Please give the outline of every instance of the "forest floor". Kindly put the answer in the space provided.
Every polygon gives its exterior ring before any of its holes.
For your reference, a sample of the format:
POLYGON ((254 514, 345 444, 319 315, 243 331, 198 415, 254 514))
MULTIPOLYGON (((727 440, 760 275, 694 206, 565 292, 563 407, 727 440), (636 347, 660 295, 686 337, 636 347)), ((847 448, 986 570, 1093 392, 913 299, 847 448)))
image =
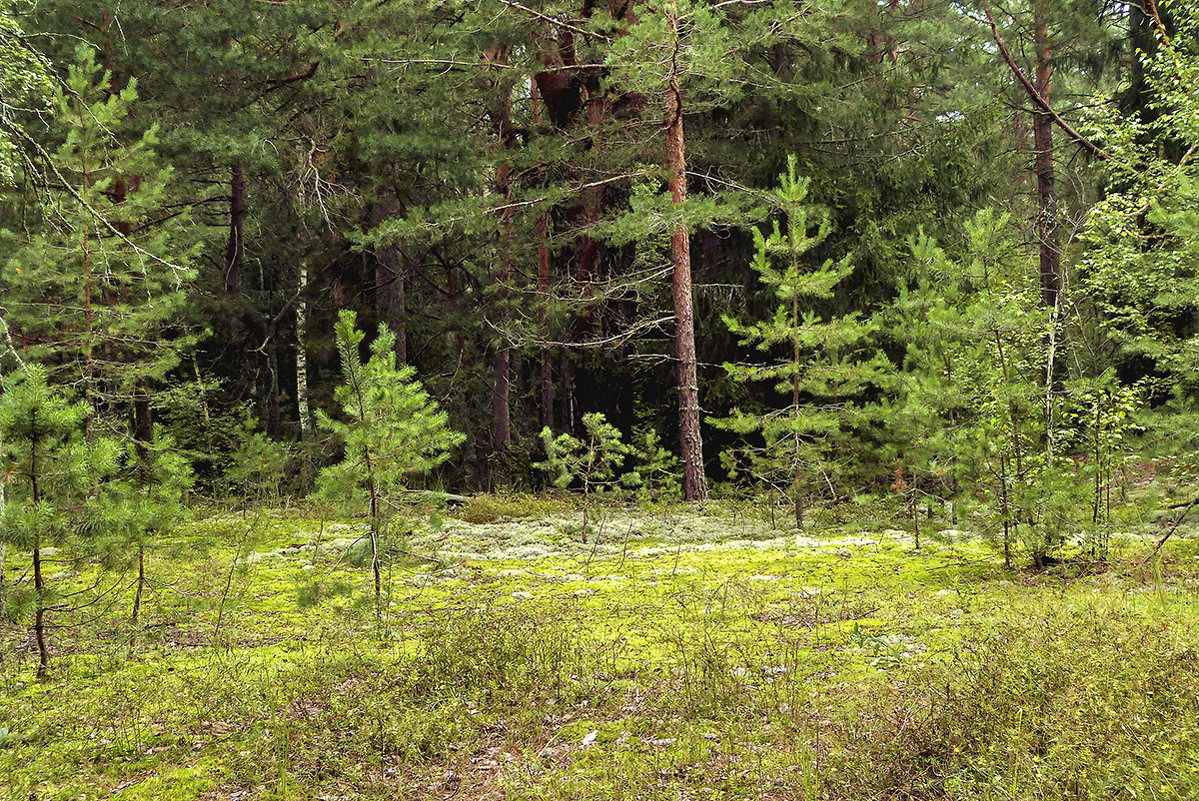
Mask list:
MULTIPOLYGON (((127 623, 131 574, 51 567, 55 584, 93 602, 78 612, 53 615, 54 672, 39 683, 26 631, 7 628, 0 671, 0 797, 7 799, 702 799, 1194 799, 1199 793, 1199 539, 1182 529, 1153 561, 1151 533, 1114 539, 1111 564, 1007 570, 992 549, 950 533, 917 549, 909 533, 889 527, 829 521, 800 534, 773 527, 762 507, 713 504, 704 513, 673 508, 604 508, 584 541, 577 513, 560 502, 483 498, 403 538, 384 578, 385 614, 376 622, 361 522, 329 523, 296 509, 205 516, 153 550, 140 626, 127 623)), ((9 576, 24 568, 10 553, 9 576)))

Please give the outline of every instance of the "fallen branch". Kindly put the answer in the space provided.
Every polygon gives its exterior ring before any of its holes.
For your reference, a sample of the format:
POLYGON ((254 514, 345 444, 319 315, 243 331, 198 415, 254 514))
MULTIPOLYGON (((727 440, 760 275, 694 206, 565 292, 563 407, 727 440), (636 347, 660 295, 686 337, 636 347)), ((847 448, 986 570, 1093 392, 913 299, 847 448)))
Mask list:
POLYGON ((1163 546, 1177 530, 1191 509, 1197 504, 1199 504, 1199 498, 1195 498, 1185 505, 1182 511, 1164 536, 1159 540, 1151 553, 1143 560, 1141 564, 1145 564, 1151 559, 1157 556, 1163 546))

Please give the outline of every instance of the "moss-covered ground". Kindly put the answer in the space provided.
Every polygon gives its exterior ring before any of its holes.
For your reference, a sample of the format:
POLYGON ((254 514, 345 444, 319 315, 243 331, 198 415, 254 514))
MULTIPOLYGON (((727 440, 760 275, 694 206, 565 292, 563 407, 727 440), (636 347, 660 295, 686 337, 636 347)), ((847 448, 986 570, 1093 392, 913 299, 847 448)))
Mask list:
MULTIPOLYGON (((760 506, 712 504, 707 510, 606 508, 585 538, 567 503, 481 498, 437 523, 395 532, 384 580, 384 616, 377 622, 361 522, 322 520, 310 512, 283 510, 205 515, 150 553, 150 584, 138 626, 128 622, 132 574, 63 558, 49 568, 63 609, 52 614, 53 671, 38 682, 28 631, 7 627, 0 670, 0 797, 7 799, 147 799, 1189 799, 1199 797, 1199 541, 1179 533, 1154 560, 1146 537, 1117 538, 1109 565, 1070 564, 1042 572, 1006 569, 993 551, 964 537, 928 538, 918 550, 910 535, 885 523, 825 523, 801 534, 776 528, 760 506)), ((28 567, 27 558, 8 554, 8 580, 28 567)))

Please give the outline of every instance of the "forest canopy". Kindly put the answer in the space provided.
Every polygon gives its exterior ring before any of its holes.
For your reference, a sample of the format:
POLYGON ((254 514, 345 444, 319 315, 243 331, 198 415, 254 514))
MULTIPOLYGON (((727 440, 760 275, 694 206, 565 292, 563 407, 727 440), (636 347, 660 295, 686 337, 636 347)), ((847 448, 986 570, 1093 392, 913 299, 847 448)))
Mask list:
POLYGON ((1196 370, 1194 170, 1198 12, 1193 4, 853 2, 514 2, 499 0, 365 4, 327 2, 95 5, 21 0, 0 7, 0 126, 3 370, 15 382, 35 364, 53 388, 86 407, 85 431, 146 452, 161 436, 185 457, 195 493, 306 497, 357 445, 337 416, 347 354, 337 315, 356 313, 368 340, 386 340, 405 380, 436 401, 452 436, 428 469, 404 474, 404 487, 447 490, 585 488, 587 459, 566 470, 555 437, 643 443, 610 464, 609 490, 645 485, 642 474, 671 474, 653 490, 687 498, 767 492, 793 508, 796 527, 807 510, 878 492, 946 507, 1039 561, 1074 536, 1103 539, 1113 487, 1125 494, 1131 464, 1190 475, 1196 370))

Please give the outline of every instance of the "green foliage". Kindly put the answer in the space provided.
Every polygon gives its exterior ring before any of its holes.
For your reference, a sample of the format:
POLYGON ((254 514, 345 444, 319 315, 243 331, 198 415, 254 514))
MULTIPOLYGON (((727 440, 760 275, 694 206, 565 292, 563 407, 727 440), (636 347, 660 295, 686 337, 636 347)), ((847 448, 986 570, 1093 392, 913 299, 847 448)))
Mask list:
POLYGON ((280 497, 290 465, 294 457, 294 447, 289 443, 273 439, 260 430, 258 420, 245 411, 242 420, 235 433, 235 448, 228 456, 228 463, 224 472, 224 479, 228 487, 239 493, 244 498, 264 502, 276 500, 280 497))
POLYGON ((114 473, 118 466, 119 448, 113 440, 100 438, 88 443, 81 430, 89 410, 81 403, 72 403, 48 383, 45 371, 40 366, 30 365, 26 370, 10 379, 0 400, 0 444, 4 474, 9 477, 3 513, 5 541, 23 548, 36 547, 36 543, 59 545, 65 543, 90 516, 90 502, 99 483, 114 473))
POLYGON ((644 501, 678 497, 681 492, 681 463, 677 455, 663 446, 659 432, 650 426, 635 431, 630 446, 630 452, 635 461, 634 467, 622 476, 622 483, 635 489, 638 499, 644 501))
POLYGON ((41 109, 50 90, 50 79, 45 61, 31 45, 27 35, 13 15, 14 5, 24 5, 23 0, 3 0, 0 4, 0 99, 0 152, 0 186, 12 184, 18 172, 21 139, 27 135, 22 128, 22 121, 18 119, 18 112, 28 108, 41 109))
POLYGON ((44 675, 49 659, 44 617, 56 599, 41 562, 43 548, 63 546, 79 535, 94 538, 104 534, 107 504, 96 502, 100 484, 117 470, 119 450, 115 442, 105 438, 85 439, 82 428, 90 409, 83 403, 72 403, 48 383, 44 370, 33 364, 9 380, 0 401, 0 471, 8 483, 0 512, 0 541, 32 552, 33 559, 31 604, 40 659, 39 675, 44 675))
POLYGON ((149 392, 178 364, 180 352, 193 341, 181 325, 187 287, 193 278, 186 209, 172 209, 172 170, 162 165, 155 154, 157 127, 131 134, 131 114, 137 99, 135 83, 113 92, 113 76, 98 64, 92 48, 81 45, 63 83, 55 87, 51 100, 54 141, 50 154, 53 179, 44 197, 33 197, 25 211, 27 231, 4 230, 0 236, 7 252, 0 266, 0 282, 6 297, 7 325, 25 346, 25 357, 51 365, 55 380, 82 386, 85 401, 98 409, 128 404, 135 395, 149 392))
POLYGON ((546 457, 544 461, 535 463, 534 467, 548 474, 553 485, 562 490, 577 484, 583 495, 583 510, 582 533, 586 540, 590 525, 591 498, 593 494, 618 489, 622 481, 620 470, 632 449, 623 441, 621 432, 606 420, 602 413, 594 412, 583 415, 585 437, 581 439, 565 432, 556 436, 548 427, 543 428, 540 436, 546 457))
POLYGON ((110 483, 106 489, 107 511, 115 524, 108 528, 136 551, 143 549, 156 540, 170 535, 188 516, 183 502, 195 479, 188 460, 178 452, 173 441, 160 433, 151 443, 131 443, 126 446, 119 481, 110 483))
POLYGON ((847 259, 825 259, 813 267, 807 260, 807 254, 826 239, 832 226, 828 211, 807 204, 810 180, 797 174, 797 159, 792 157, 770 200, 785 217, 785 231, 776 220, 768 236, 754 228, 755 255, 751 266, 774 300, 773 312, 764 320, 746 323, 727 315, 723 321, 741 342, 773 357, 765 364, 725 363, 725 371, 737 383, 768 381, 777 393, 789 396, 789 404, 762 412, 733 411, 731 416, 710 421, 715 425, 750 439, 746 444, 725 451, 721 458, 730 474, 744 474, 793 497, 797 526, 801 526, 807 496, 821 493, 836 472, 835 453, 855 428, 866 422, 865 408, 872 387, 881 380, 884 361, 870 350, 873 326, 855 313, 834 316, 822 311, 822 303, 829 300, 853 269, 847 259))
MULTIPOLYGON (((1112 190, 1089 210, 1082 237, 1087 245, 1080 272, 1089 300, 1096 305, 1098 332, 1118 349, 1125 364, 1144 373, 1168 375, 1192 389, 1199 380, 1199 364, 1194 343, 1199 333, 1199 294, 1195 266, 1199 259, 1199 215, 1194 211, 1199 194, 1199 173, 1189 155, 1199 143, 1199 101, 1193 93, 1193 77, 1199 74, 1199 51, 1194 43, 1199 26, 1199 9, 1191 2, 1173 2, 1168 13, 1178 33, 1149 52, 1138 52, 1138 59, 1153 97, 1152 108, 1136 113, 1096 112, 1092 121, 1096 133, 1104 138, 1112 155, 1107 164, 1112 190)), ((1170 390, 1164 387, 1156 392, 1162 399, 1170 390)))
POLYGON ((448 416, 422 388, 411 366, 396 366, 394 334, 383 325, 369 348, 370 356, 364 364, 358 351, 365 335, 356 326, 355 312, 342 311, 335 328, 342 365, 343 383, 335 389, 334 397, 342 409, 344 421, 318 411, 318 423, 341 442, 345 451, 341 461, 322 470, 318 478, 318 492, 322 497, 348 506, 356 504, 369 515, 376 620, 382 622, 381 541, 396 510, 401 509, 410 481, 439 467, 464 438, 448 426, 448 416))
POLYGON ((338 439, 345 449, 342 461, 322 471, 319 481, 323 494, 340 494, 345 501, 370 504, 372 517, 383 513, 377 503, 395 504, 413 479, 423 476, 445 462, 464 437, 449 427, 447 415, 422 387, 412 366, 396 366, 393 333, 383 326, 369 347, 370 358, 363 364, 358 349, 366 335, 356 328, 356 314, 343 310, 335 330, 342 362, 342 383, 333 394, 345 417, 344 421, 318 411, 318 423, 338 439))
POLYGON ((540 434, 546 461, 535 463, 534 467, 547 473, 553 485, 561 489, 577 484, 586 496, 591 492, 601 492, 616 486, 620 478, 619 469, 623 464, 630 450, 624 442, 620 431, 608 422, 602 413, 587 413, 583 418, 585 437, 581 439, 567 433, 556 435, 546 426, 540 434))
POLYGON ((1111 370, 1096 376, 1052 376, 1048 357, 1060 330, 1041 303, 1033 272, 1014 241, 1008 216, 983 209, 967 227, 964 257, 955 260, 923 234, 909 241, 916 267, 912 281, 900 287, 891 328, 906 346, 897 402, 891 409, 889 430, 901 474, 927 494, 956 500, 964 517, 978 514, 982 532, 1003 547, 1006 559, 1020 541, 1039 565, 1068 542, 1085 543, 1096 556, 1106 555, 1107 541, 1097 527, 1108 524, 1111 491, 1129 460, 1133 419, 1144 395, 1142 387, 1120 387, 1111 370))

